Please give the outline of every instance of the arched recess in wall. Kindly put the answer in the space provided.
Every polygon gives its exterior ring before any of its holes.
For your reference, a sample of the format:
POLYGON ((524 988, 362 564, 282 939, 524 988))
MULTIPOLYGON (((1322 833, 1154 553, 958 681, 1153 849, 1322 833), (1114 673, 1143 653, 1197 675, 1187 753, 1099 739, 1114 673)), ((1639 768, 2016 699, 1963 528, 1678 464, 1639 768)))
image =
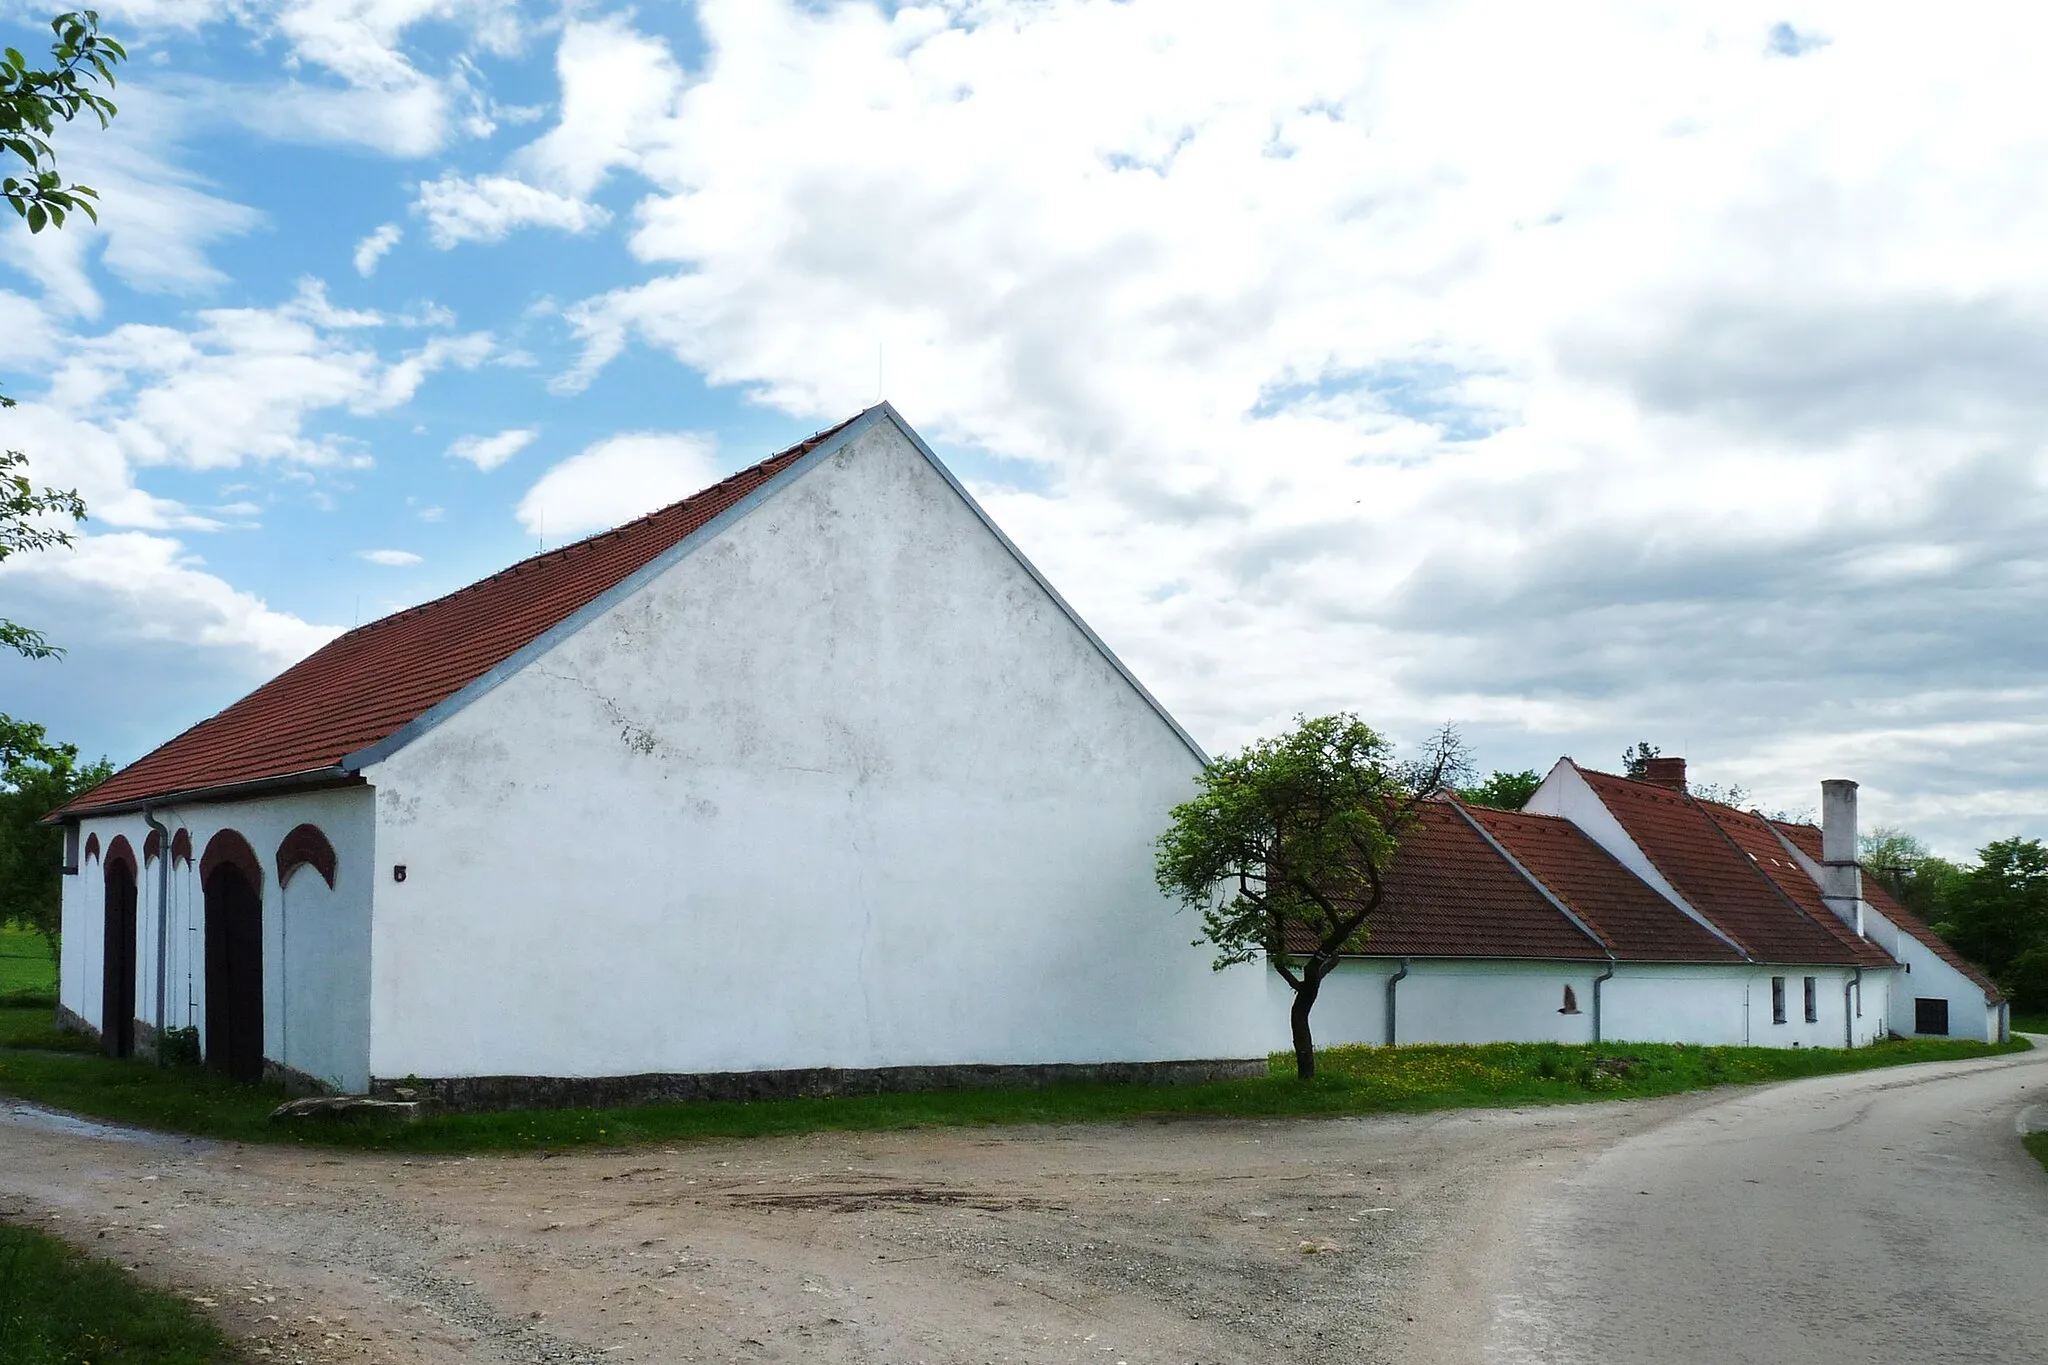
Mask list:
POLYGON ((124 835, 116 835, 106 847, 103 859, 103 867, 110 870, 118 864, 126 864, 130 878, 136 877, 138 865, 131 845, 124 835))
POLYGON ((146 838, 143 858, 144 866, 158 859, 162 852, 162 835, 157 831, 152 829, 146 838))
POLYGON ((171 859, 174 867, 181 861, 190 866, 193 861, 192 841, 188 830, 181 828, 174 833, 171 845, 171 859))
POLYGON ((331 890, 335 885, 337 862, 335 851, 323 832, 314 824, 306 823, 293 828, 281 841, 276 854, 278 882, 282 888, 299 867, 309 865, 321 875, 331 890))
POLYGON ((209 841, 198 865, 204 898, 206 969, 206 1061, 239 1080, 258 1081, 263 1073, 263 995, 262 870, 256 855, 244 836, 231 829, 218 832, 209 841))
POLYGON ((96 832, 88 835, 83 856, 83 863, 90 863, 100 858, 101 854, 100 840, 96 832))
POLYGON ((200 860, 199 870, 202 883, 209 882, 221 867, 232 867, 241 872, 252 888, 260 894, 264 880, 260 860, 244 836, 232 829, 223 829, 211 838, 200 860))

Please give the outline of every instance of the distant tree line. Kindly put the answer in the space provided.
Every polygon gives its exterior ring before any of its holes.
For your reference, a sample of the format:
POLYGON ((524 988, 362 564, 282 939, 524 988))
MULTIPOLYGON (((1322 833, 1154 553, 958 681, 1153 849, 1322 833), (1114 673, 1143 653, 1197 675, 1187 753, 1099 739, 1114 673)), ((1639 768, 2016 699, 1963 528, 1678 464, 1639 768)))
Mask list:
POLYGON ((2048 845, 2038 838, 2009 837, 1979 848, 1974 863, 1957 864, 1929 852, 1919 839, 1901 830, 1879 828, 1862 840, 1861 859, 1867 872, 1959 952, 1991 973, 2020 1012, 2048 1012, 2048 845))

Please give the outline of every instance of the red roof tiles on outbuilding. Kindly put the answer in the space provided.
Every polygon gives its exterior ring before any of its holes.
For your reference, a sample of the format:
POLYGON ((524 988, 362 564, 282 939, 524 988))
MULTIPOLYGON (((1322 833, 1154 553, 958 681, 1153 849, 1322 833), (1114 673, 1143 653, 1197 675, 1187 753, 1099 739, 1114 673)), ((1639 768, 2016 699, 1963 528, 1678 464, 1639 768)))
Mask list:
MULTIPOLYGON (((1991 1004, 2005 998, 1991 977, 1945 942, 1929 926, 1901 904, 1891 893, 1882 879, 1866 868, 1863 872, 1862 883, 1864 897, 1870 906, 1944 961, 1984 989, 1991 1004)), ((1823 861, 1822 831, 1813 825, 1774 820, 1774 827, 1816 864, 1823 861)))
POLYGON ((348 755, 384 739, 478 679, 793 466, 857 417, 807 439, 675 504, 586 539, 525 559, 475 584, 348 632, 214 716, 194 726, 76 799, 57 814, 74 816, 186 793, 332 771, 348 755))
POLYGON ((1617 958, 1625 961, 1740 962, 1742 955, 1622 865, 1571 822, 1560 817, 1469 806, 1468 811, 1532 875, 1605 941, 1617 958))
POLYGON ((1827 906, 1816 883, 1779 840, 1770 822, 1760 815, 1715 802, 1700 800, 1696 802, 1780 892, 1854 956, 1857 965, 1872 968, 1888 968, 1898 965, 1878 944, 1857 936, 1853 928, 1827 906))
POLYGON ((1686 902, 1760 962, 1809 965, 1862 965, 1862 954, 1812 918, 1784 893, 1697 800, 1679 791, 1581 768, 1579 773, 1644 854, 1686 902))
POLYGON ((1385 873, 1385 897, 1369 922, 1370 937, 1360 956, 1514 958, 1604 960, 1603 945, 1575 925, 1502 856, 1450 802, 1430 802, 1422 806, 1417 825, 1401 834, 1397 850, 1385 873))

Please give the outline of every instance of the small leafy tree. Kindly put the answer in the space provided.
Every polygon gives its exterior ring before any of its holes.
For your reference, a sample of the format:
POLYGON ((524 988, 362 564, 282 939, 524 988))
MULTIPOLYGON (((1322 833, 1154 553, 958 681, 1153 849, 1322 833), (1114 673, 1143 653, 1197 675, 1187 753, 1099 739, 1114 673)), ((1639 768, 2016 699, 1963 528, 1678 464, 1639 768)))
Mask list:
MULTIPOLYGON (((75 490, 36 489, 25 472, 26 457, 15 450, 0 451, 0 561, 20 552, 70 544, 72 535, 61 523, 52 525, 49 518, 68 516, 72 521, 83 520, 86 506, 75 490)), ((0 645, 32 659, 52 657, 63 652, 36 630, 0 617, 0 645)))
POLYGON ((76 745, 50 743, 44 727, 0 714, 0 922, 18 922, 41 933, 56 954, 61 920, 61 862, 64 834, 61 829, 40 826, 40 818, 111 775, 111 765, 104 761, 80 765, 76 745))
POLYGON ((1940 903, 1947 883, 1961 872, 1956 865, 1931 853, 1920 839, 1904 830, 1880 826, 1859 838, 1859 859, 1867 876, 1878 881, 1903 907, 1929 923, 1940 919, 1940 903))
POLYGON ((1645 741, 1640 741, 1623 752, 1624 775, 1630 779, 1641 780, 1647 777, 1649 760, 1661 757, 1661 749, 1645 741))
POLYGON ((1202 774, 1200 794, 1171 811, 1171 823, 1158 842, 1156 873, 1161 890, 1202 914, 1204 941, 1216 948, 1215 970, 1264 958, 1293 990, 1290 1023, 1298 1074, 1305 1081, 1316 1072, 1310 1017, 1322 983, 1346 953, 1360 950, 1385 893, 1385 876, 1402 834, 1417 820, 1419 806, 1450 782, 1467 776, 1463 747, 1455 731, 1446 726, 1417 760, 1398 762, 1389 741, 1349 713, 1297 720, 1293 730, 1216 761, 1202 774))
POLYGON ((1541 784, 1543 775, 1532 769, 1513 772, 1498 769, 1477 786, 1458 788, 1458 796, 1468 804, 1513 811, 1520 811, 1541 784))

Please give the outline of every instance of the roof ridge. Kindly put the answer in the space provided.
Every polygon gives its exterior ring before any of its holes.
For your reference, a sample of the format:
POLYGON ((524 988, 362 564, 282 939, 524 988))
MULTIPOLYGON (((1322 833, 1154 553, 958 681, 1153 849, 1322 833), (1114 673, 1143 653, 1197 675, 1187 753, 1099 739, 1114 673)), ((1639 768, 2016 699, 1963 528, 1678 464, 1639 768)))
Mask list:
MULTIPOLYGON (((1829 938, 1854 951, 1854 944, 1868 941, 1856 936, 1846 938, 1812 916, 1772 877, 1762 869, 1755 858, 1737 842, 1733 836, 1706 807, 1707 803, 1702 802, 1688 793, 1681 793, 1686 801, 1698 807, 1715 831, 1740 857, 1743 864, 1803 921, 1814 926, 1829 938)), ((1732 807, 1722 806, 1738 815, 1746 815, 1769 825, 1760 814, 1740 811, 1732 807)))
MULTIPOLYGON (((1571 906, 1560 893, 1534 874, 1486 825, 1483 819, 1469 810, 1461 799, 1453 795, 1447 801, 1497 854, 1518 874, 1573 925, 1590 939, 1612 960, 1616 957, 1612 936, 1600 927, 1583 909, 1571 906)), ((1521 812, 1497 812, 1512 815, 1521 812)))

